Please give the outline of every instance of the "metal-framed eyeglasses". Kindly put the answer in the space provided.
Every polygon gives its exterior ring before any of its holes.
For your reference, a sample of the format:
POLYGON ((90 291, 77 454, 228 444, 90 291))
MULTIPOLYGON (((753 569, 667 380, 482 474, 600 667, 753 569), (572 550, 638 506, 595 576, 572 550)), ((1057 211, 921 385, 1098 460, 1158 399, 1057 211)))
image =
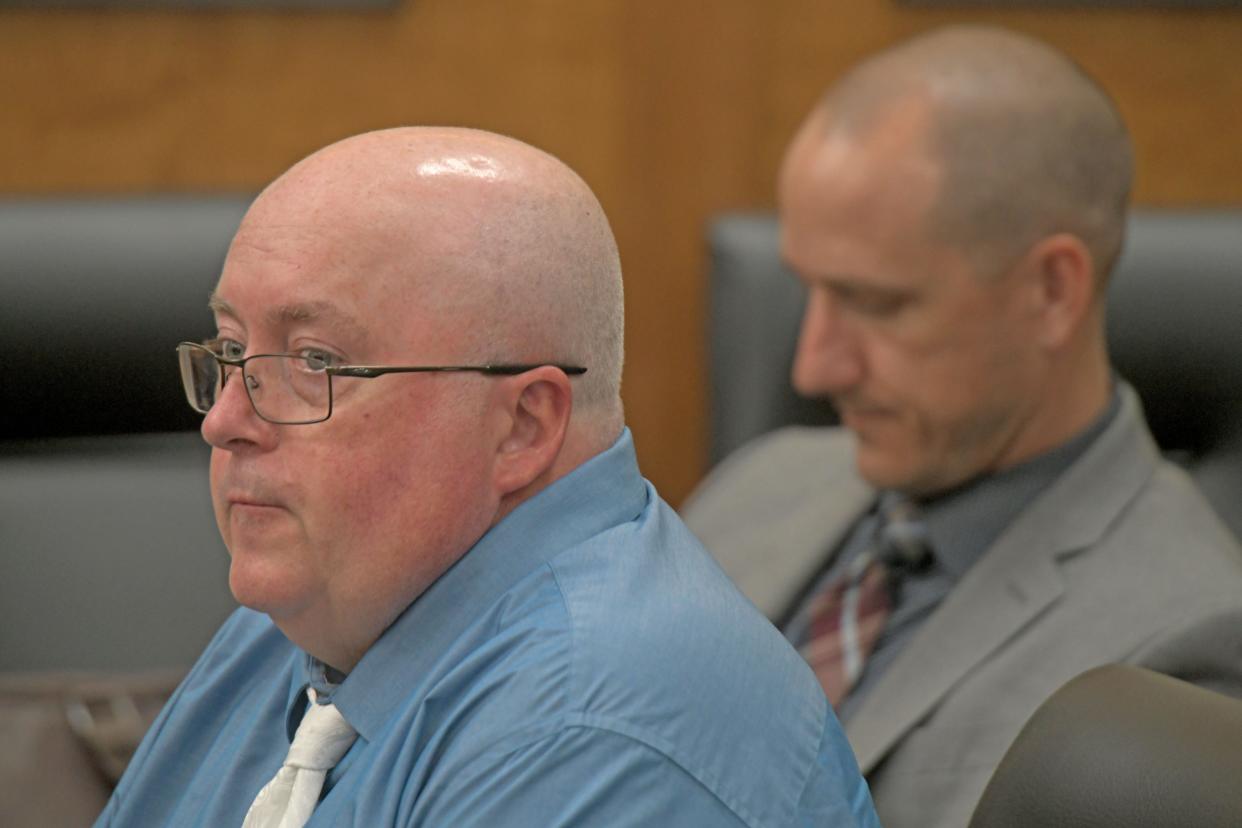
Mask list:
POLYGON ((283 425, 313 424, 327 420, 333 412, 333 378, 369 379, 393 373, 437 373, 470 372, 511 377, 549 364, 571 376, 585 374, 585 367, 548 363, 427 366, 357 365, 334 364, 326 354, 256 354, 236 358, 223 355, 215 341, 204 343, 182 342, 177 347, 182 381, 187 400, 194 410, 206 415, 218 400, 231 376, 240 372, 248 398, 257 415, 267 422, 283 425))

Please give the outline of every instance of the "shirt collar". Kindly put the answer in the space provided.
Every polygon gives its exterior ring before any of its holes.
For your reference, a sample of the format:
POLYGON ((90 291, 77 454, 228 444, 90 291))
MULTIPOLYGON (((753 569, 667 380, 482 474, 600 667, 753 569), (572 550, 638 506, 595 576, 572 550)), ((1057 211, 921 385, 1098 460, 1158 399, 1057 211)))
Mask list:
POLYGON ((974 480, 919 504, 936 562, 956 578, 960 577, 976 562, 1023 509, 1077 460, 1106 429, 1120 410, 1120 399, 1115 383, 1108 406, 1091 424, 1068 441, 1019 465, 974 480))
POLYGON ((291 679, 288 721, 293 722, 308 683, 327 695, 363 738, 373 742, 397 705, 408 699, 445 651, 484 611, 523 578, 562 551, 611 527, 634 519, 644 510, 650 493, 638 470, 632 435, 627 427, 609 449, 595 456, 518 507, 489 530, 477 543, 411 604, 377 640, 341 684, 320 686, 326 681, 322 664, 308 655, 291 679))

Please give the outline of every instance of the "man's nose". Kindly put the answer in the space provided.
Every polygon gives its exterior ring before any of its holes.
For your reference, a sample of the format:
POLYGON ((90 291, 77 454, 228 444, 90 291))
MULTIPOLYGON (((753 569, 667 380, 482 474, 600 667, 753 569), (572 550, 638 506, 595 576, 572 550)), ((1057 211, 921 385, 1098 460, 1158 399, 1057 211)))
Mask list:
POLYGON ((864 364, 856 334, 841 316, 839 307, 826 289, 810 289, 803 317, 792 370, 792 382, 797 391, 804 396, 811 397, 833 396, 849 391, 863 379, 864 364))
POLYGON ((233 369, 215 402, 204 418, 201 430, 204 440, 214 448, 237 452, 250 450, 255 451, 269 450, 275 447, 279 431, 276 426, 259 417, 244 387, 245 380, 240 370, 233 369))

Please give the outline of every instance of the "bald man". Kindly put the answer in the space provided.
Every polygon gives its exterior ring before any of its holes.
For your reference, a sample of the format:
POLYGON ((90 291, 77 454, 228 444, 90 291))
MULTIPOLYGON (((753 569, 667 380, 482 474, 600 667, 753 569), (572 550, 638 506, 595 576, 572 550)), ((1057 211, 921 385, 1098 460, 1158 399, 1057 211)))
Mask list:
POLYGON ((202 435, 212 445, 211 486, 217 521, 231 557, 230 586, 240 603, 155 723, 97 824, 119 826, 651 826, 875 826, 868 790, 812 673, 778 633, 748 604, 639 473, 619 394, 622 360, 622 285, 617 248, 601 208, 583 181, 552 157, 509 138, 467 130, 408 128, 365 134, 330 146, 293 167, 259 196, 240 225, 210 303, 218 326, 213 340, 179 346, 187 399, 204 416, 202 435))
POLYGON ((779 196, 782 256, 807 288, 807 304, 792 372, 800 393, 832 399, 844 428, 782 430, 744 448, 717 468, 685 508, 686 520, 744 590, 812 663, 845 726, 886 828, 963 826, 1004 751, 1039 703, 1071 677, 1103 662, 1139 664, 1242 695, 1242 554, 1183 472, 1160 460, 1133 390, 1112 375, 1104 338, 1104 288, 1121 246, 1131 174, 1131 148, 1124 125, 1106 94, 1067 58, 1034 39, 992 28, 958 27, 925 34, 869 59, 846 75, 814 109, 792 142, 781 171, 779 196))

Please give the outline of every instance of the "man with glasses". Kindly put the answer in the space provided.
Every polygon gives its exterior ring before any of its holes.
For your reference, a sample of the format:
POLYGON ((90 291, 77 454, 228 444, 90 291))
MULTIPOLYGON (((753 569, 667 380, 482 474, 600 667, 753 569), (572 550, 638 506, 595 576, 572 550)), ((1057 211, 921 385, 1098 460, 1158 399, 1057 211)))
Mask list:
POLYGON ((241 224, 210 302, 218 328, 212 340, 178 346, 187 400, 205 416, 201 432, 212 447, 211 486, 217 520, 231 557, 230 586, 243 607, 227 621, 153 726, 98 825, 247 826, 876 825, 867 790, 811 672, 773 628, 742 598, 639 473, 619 394, 622 360, 622 292, 618 251, 599 204, 581 180, 557 160, 517 141, 470 130, 406 128, 348 138, 301 161, 260 195, 241 224))
POLYGON ((1134 392, 1111 372, 1104 333, 1105 290, 1125 229, 1132 152, 1126 129, 1109 97, 1068 58, 1032 38, 990 27, 964 26, 932 31, 882 52, 849 71, 812 110, 786 153, 779 184, 782 255, 808 294, 791 375, 800 393, 832 399, 844 428, 788 428, 763 437, 724 462, 686 505, 686 521, 813 666, 843 722, 887 828, 963 827, 1006 748, 1038 704, 1071 677, 1103 662, 1131 662, 1242 695, 1242 554, 1185 474, 1159 458, 1134 392))

